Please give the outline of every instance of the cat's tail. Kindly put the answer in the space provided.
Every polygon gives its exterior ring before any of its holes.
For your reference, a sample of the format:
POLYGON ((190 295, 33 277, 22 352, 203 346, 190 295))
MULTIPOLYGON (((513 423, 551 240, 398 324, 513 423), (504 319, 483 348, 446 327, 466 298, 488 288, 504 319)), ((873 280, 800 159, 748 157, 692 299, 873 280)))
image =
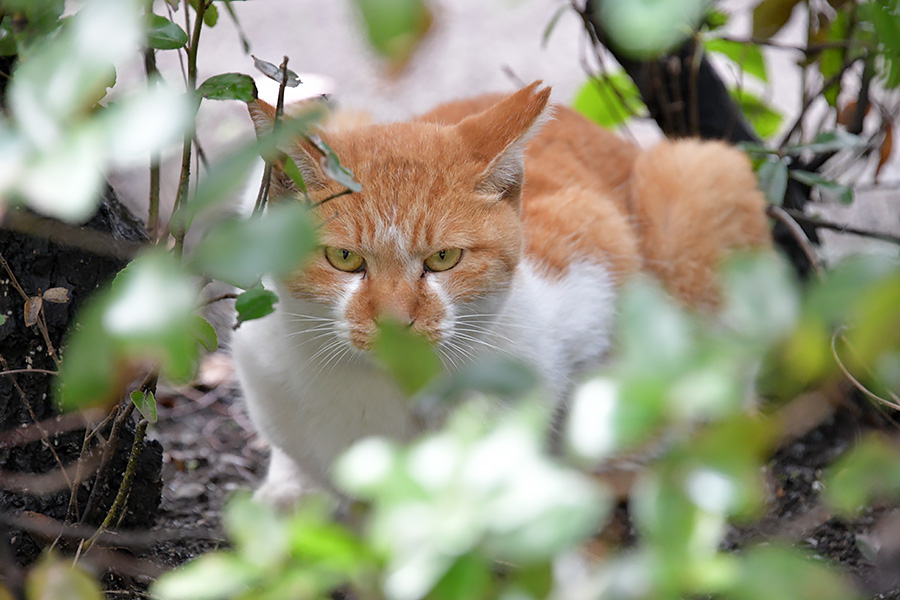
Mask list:
POLYGON ((679 140, 663 142, 640 155, 634 164, 631 191, 633 213, 637 219, 647 269, 657 275, 676 298, 691 305, 715 305, 719 296, 715 276, 717 268, 728 253, 736 249, 769 247, 771 236, 765 211, 766 203, 748 159, 744 153, 722 142, 679 140))

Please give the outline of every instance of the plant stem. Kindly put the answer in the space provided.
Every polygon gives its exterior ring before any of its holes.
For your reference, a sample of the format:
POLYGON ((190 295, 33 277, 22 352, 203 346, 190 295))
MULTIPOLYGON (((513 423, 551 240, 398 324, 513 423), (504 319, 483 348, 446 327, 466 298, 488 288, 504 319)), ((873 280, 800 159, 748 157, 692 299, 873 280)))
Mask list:
POLYGON ((91 547, 100 535, 110 524, 114 520, 121 510, 124 510, 125 499, 129 494, 135 473, 138 459, 143 449, 143 444, 148 424, 147 419, 141 419, 138 424, 125 473, 119 488, 114 502, 100 526, 92 536, 87 541, 84 546, 85 551, 91 547))
MULTIPOLYGON (((186 92, 192 96, 196 92, 197 69, 197 55, 200 36, 202 29, 204 16, 210 2, 202 1, 197 3, 196 14, 187 57, 187 69, 186 92)), ((192 143, 196 126, 192 124, 185 133, 183 140, 181 171, 173 210, 173 214, 186 204, 189 186, 192 143)), ((170 229, 175 239, 175 256, 182 257, 185 232, 184 224, 174 223, 174 230, 170 229)), ((199 107, 199 100, 195 100, 195 114, 199 107)))
MULTIPOLYGON (((289 59, 288 56, 284 56, 280 68, 282 75, 282 81, 280 82, 272 133, 276 136, 283 113, 285 91, 288 79, 288 71, 287 67, 289 59)), ((268 157, 265 161, 265 168, 259 191, 254 208, 253 213, 255 215, 260 213, 264 210, 268 200, 268 195, 271 182, 271 175, 273 167, 273 163, 268 157)))
MULTIPOLYGON (((150 158, 150 182, 149 187, 147 232, 153 244, 157 241, 159 222, 160 184, 160 152, 154 152, 150 158)), ((148 82, 148 87, 155 87, 159 76, 154 49, 148 45, 143 51, 144 67, 148 82)), ((152 12, 153 0, 148 0, 145 11, 148 17, 152 12)))

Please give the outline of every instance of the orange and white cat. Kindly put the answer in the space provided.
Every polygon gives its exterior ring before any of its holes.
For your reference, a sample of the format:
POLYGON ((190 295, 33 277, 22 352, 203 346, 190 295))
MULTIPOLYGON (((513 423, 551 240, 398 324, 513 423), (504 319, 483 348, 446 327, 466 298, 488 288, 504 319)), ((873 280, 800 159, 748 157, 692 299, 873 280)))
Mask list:
MULTIPOLYGON (((485 350, 516 355, 536 368, 550 398, 561 399, 581 373, 601 363, 608 354, 618 287, 629 274, 642 270, 657 276, 675 298, 694 306, 716 305, 715 271, 726 252, 736 247, 764 246, 770 241, 763 200, 746 156, 721 142, 667 141, 644 152, 562 106, 548 106, 549 90, 536 82, 508 96, 492 95, 446 104, 411 122, 371 125, 322 135, 363 185, 362 192, 335 198, 315 210, 322 223, 320 252, 291 277, 275 283, 280 299, 275 314, 241 325, 232 345, 251 417, 272 446, 271 470, 258 495, 277 504, 290 504, 310 488, 328 487, 331 462, 357 439, 375 435, 407 440, 433 425, 413 415, 401 390, 367 355, 380 317, 389 315, 431 340, 449 368, 474 359, 485 350)), ((314 201, 343 190, 320 171, 315 150, 300 141, 287 151, 301 170, 314 201)), ((258 132, 271 130, 275 110, 260 100, 248 105, 258 132)), ((274 197, 295 194, 287 177, 276 169, 272 192, 274 197)))

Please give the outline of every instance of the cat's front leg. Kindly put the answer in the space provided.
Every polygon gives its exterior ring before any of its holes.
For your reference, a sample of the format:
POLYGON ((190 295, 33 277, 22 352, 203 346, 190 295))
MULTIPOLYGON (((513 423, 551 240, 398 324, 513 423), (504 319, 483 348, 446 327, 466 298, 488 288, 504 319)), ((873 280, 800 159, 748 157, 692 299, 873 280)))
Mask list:
POLYGON ((254 498, 257 500, 281 510, 290 510, 297 507, 304 496, 311 493, 322 491, 322 487, 317 483, 315 479, 307 475, 299 465, 283 451, 277 447, 272 446, 268 470, 264 483, 255 491, 254 498))

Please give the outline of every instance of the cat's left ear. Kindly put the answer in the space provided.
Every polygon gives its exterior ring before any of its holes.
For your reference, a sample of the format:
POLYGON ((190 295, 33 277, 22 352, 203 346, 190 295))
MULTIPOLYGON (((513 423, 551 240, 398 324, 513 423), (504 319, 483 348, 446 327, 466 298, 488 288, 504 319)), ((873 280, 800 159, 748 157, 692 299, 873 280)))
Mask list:
POLYGON ((537 133, 544 122, 550 118, 552 110, 548 105, 550 87, 537 90, 542 82, 536 81, 486 110, 466 118, 456 126, 470 155, 485 167, 477 181, 476 188, 480 192, 496 195, 507 200, 517 201, 520 197, 524 179, 524 154, 529 140, 537 133))
MULTIPOLYGON (((324 186, 326 179, 323 172, 313 157, 316 152, 312 145, 302 140, 299 140, 287 146, 278 149, 293 159, 303 177, 305 183, 309 189, 324 186)), ((247 103, 248 110, 254 125, 257 137, 262 137, 273 132, 276 109, 265 101, 258 99, 247 103)), ((291 110, 286 108, 287 113, 298 113, 302 107, 291 110)), ((285 175, 282 179, 288 179, 285 175)))

